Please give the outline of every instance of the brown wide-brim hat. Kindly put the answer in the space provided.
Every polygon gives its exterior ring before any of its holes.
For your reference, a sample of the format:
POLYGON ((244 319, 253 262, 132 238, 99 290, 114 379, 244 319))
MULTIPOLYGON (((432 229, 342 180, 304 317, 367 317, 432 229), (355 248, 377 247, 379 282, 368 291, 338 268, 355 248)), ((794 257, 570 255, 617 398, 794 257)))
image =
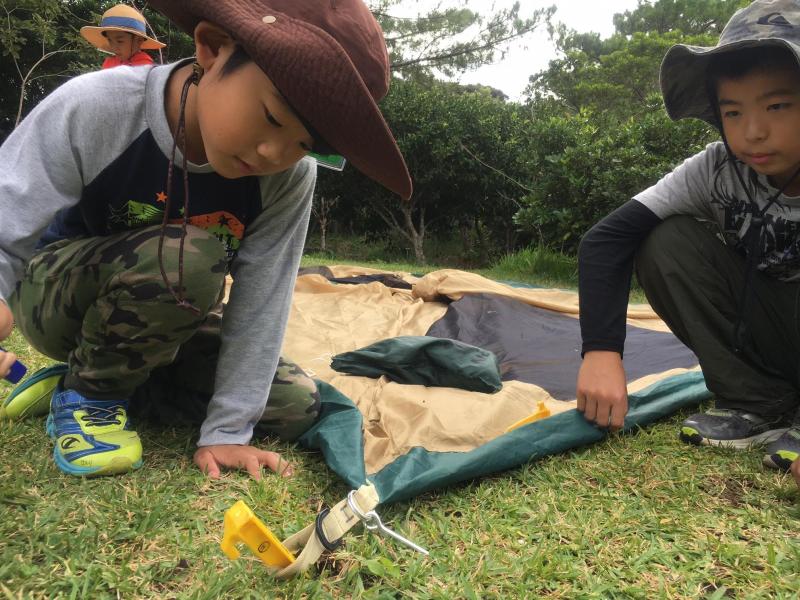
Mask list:
POLYGON ((326 142, 364 174, 405 199, 411 196, 412 184, 404 159, 376 103, 387 94, 390 75, 388 56, 381 28, 362 0, 156 0, 150 0, 149 6, 162 13, 191 36, 200 20, 209 21, 224 29, 247 53, 270 79, 289 104, 326 142))
POLYGON ((80 34, 95 47, 106 52, 111 52, 109 42, 104 33, 111 31, 117 31, 129 33, 142 38, 141 49, 157 50, 166 45, 148 36, 146 29, 146 21, 141 13, 129 6, 122 4, 111 7, 101 17, 100 26, 85 26, 80 29, 80 34))
POLYGON ((757 0, 737 11, 727 23, 721 34, 717 45, 712 47, 693 46, 681 44, 670 47, 662 62, 660 72, 660 84, 667 113, 674 120, 690 117, 701 119, 720 129, 716 108, 712 104, 708 86, 708 71, 710 63, 715 56, 748 48, 772 46, 786 49, 800 65, 800 3, 796 0, 757 0))

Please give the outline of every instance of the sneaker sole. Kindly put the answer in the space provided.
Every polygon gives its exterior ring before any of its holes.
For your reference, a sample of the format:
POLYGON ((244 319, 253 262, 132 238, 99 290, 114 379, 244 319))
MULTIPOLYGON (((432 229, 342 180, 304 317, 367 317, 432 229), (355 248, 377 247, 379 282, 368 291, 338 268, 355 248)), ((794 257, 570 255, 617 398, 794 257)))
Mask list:
POLYGON ((678 438, 683 442, 695 445, 705 445, 717 447, 745 450, 757 446, 767 444, 777 439, 790 428, 783 428, 770 430, 760 434, 746 438, 730 440, 721 440, 704 437, 695 429, 688 427, 682 427, 678 438))
POLYGON ((763 457, 762 462, 765 467, 776 469, 789 472, 792 463, 800 457, 799 453, 788 451, 780 451, 773 454, 768 454, 763 457))
MULTIPOLYGON (((140 468, 143 464, 143 460, 140 459, 134 462, 125 457, 115 457, 108 464, 101 467, 78 467, 65 460, 56 447, 54 447, 53 452, 54 461, 57 467, 63 472, 70 475, 89 478, 112 475, 124 474, 140 468)), ((46 423, 46 432, 50 438, 55 439, 55 429, 52 415, 48 415, 46 423)))
POLYGON ((28 417, 42 416, 48 413, 52 394, 61 377, 69 370, 66 364, 57 364, 37 371, 23 382, 16 386, 0 406, 0 420, 7 419, 20 419, 28 417), (23 398, 27 391, 36 395, 34 400, 23 398), (13 405, 15 404, 24 404, 23 408, 13 405))
POLYGON ((108 464, 101 467, 77 467, 65 460, 55 447, 53 455, 57 467, 63 472, 70 475, 82 477, 95 477, 124 474, 140 468, 144 462, 141 459, 135 462, 123 457, 114 457, 108 464))

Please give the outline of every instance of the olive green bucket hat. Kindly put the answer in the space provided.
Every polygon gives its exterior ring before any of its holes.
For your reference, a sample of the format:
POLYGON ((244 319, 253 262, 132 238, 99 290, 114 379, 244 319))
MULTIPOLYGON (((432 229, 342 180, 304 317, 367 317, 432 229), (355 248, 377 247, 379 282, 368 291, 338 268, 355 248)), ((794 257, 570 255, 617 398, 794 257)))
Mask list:
POLYGON ((716 46, 704 47, 679 44, 669 49, 661 65, 660 74, 660 83, 667 113, 674 120, 690 117, 701 119, 719 129, 716 112, 708 93, 708 68, 713 56, 747 48, 772 46, 784 48, 791 52, 800 67, 800 2, 793 0, 757 0, 733 15, 724 28, 716 46))

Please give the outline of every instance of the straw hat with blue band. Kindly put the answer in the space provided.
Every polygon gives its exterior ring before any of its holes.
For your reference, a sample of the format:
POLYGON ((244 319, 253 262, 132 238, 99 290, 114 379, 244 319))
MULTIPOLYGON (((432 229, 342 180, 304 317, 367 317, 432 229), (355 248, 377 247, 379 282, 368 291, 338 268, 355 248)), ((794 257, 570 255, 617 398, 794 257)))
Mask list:
POLYGON ((390 72, 387 49, 380 27, 362 0, 150 0, 149 6, 162 13, 191 36, 200 20, 210 21, 228 32, 270 79, 304 123, 308 123, 329 146, 364 174, 405 199, 411 196, 412 184, 404 159, 377 105, 388 91, 390 72))
POLYGON ((114 31, 127 32, 142 38, 141 49, 157 50, 166 45, 148 36, 146 22, 142 14, 132 7, 124 4, 118 4, 107 10, 102 16, 100 26, 83 26, 80 31, 81 35, 94 46, 103 51, 110 52, 109 42, 104 33, 114 31))

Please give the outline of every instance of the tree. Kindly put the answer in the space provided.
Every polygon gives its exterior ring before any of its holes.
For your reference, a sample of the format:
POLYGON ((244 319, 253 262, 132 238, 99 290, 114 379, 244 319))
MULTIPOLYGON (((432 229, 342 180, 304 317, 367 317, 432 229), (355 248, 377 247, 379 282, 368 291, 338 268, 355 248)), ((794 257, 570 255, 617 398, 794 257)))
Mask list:
POLYGON ((312 214, 317 220, 320 230, 320 251, 326 253, 326 238, 331 219, 331 214, 340 197, 329 197, 315 192, 312 207, 312 214))
POLYGON ((528 134, 530 113, 518 105, 495 98, 488 87, 469 92, 457 84, 439 82, 427 84, 411 81, 395 80, 387 97, 382 104, 382 109, 405 157, 414 183, 414 193, 410 201, 404 202, 350 169, 341 174, 319 173, 318 194, 327 197, 340 196, 336 218, 353 220, 354 215, 364 223, 368 213, 377 215, 385 229, 404 239, 419 263, 425 263, 425 239, 431 231, 444 236, 455 231, 472 232, 479 248, 464 251, 489 253, 487 248, 480 248, 481 241, 491 236, 514 242, 515 230, 512 218, 527 190, 517 182, 527 180, 529 152, 525 149, 532 141, 528 134))
POLYGON ((538 26, 547 21, 554 11, 554 7, 536 9, 528 16, 520 16, 520 3, 485 16, 467 8, 443 7, 441 3, 428 13, 414 17, 401 17, 392 14, 402 0, 374 0, 369 6, 384 30, 393 72, 404 77, 413 76, 430 77, 435 70, 448 76, 492 62, 498 52, 502 54, 509 43, 530 33, 538 26))
POLYGON ((534 103, 548 97, 554 97, 560 100, 565 108, 574 113, 587 108, 614 118, 624 118, 652 110, 653 102, 651 97, 660 95, 658 76, 660 63, 669 47, 678 43, 697 45, 715 45, 720 29, 736 9, 749 2, 745 0, 657 0, 653 3, 641 1, 635 10, 615 15, 614 21, 617 31, 613 36, 603 40, 597 33, 578 33, 567 28, 562 24, 551 27, 551 34, 559 51, 563 56, 551 61, 547 69, 531 77, 527 93, 530 102, 534 103))
POLYGON ((33 105, 59 83, 59 78, 71 76, 76 72, 70 65, 78 48, 75 31, 69 24, 81 15, 89 13, 89 2, 76 3, 70 7, 56 0, 0 0, 0 14, 3 18, 0 28, 0 45, 3 59, 0 65, 0 80, 4 90, 15 90, 14 94, 3 94, 0 100, 0 129, 5 135, 14 128, 21 117, 26 100, 33 105))
MULTIPOLYGON (((68 78, 100 68, 100 54, 78 34, 81 26, 98 24, 102 13, 116 2, 108 0, 99 3, 95 0, 0 0, 0 14, 3 18, 0 29, 0 83, 4 90, 14 90, 15 94, 3 94, 0 98, 0 140, 4 139, 23 115, 68 78)), ((159 38, 166 42, 165 60, 193 55, 192 39, 176 29, 161 15, 147 9, 146 2, 131 2, 147 19, 159 38)))
POLYGON ((632 35, 638 32, 656 32, 661 34, 677 30, 687 35, 706 35, 718 36, 733 13, 738 9, 750 4, 750 0, 660 0, 654 3, 639 0, 637 8, 631 11, 625 11, 614 16, 615 31, 623 35, 632 35))
POLYGON ((658 77, 660 63, 667 50, 676 43, 703 45, 714 43, 710 36, 685 36, 679 30, 665 33, 637 32, 628 38, 618 35, 602 42, 600 47, 594 44, 598 39, 587 35, 572 36, 568 32, 560 41, 566 48, 564 57, 551 61, 547 70, 532 77, 528 90, 529 96, 534 102, 548 96, 555 96, 573 113, 588 109, 616 118, 624 118, 652 110, 653 101, 652 96, 661 96, 658 77), (581 46, 586 40, 592 44, 592 53, 588 52, 581 46))
POLYGON ((588 110, 575 116, 554 117, 537 122, 532 132, 538 141, 532 192, 522 200, 523 207, 514 217, 516 223, 537 238, 540 244, 561 251, 574 252, 583 234, 597 221, 669 172, 687 157, 701 150, 714 137, 709 127, 698 120, 671 121, 662 110, 617 123, 615 127, 602 127, 588 110))

